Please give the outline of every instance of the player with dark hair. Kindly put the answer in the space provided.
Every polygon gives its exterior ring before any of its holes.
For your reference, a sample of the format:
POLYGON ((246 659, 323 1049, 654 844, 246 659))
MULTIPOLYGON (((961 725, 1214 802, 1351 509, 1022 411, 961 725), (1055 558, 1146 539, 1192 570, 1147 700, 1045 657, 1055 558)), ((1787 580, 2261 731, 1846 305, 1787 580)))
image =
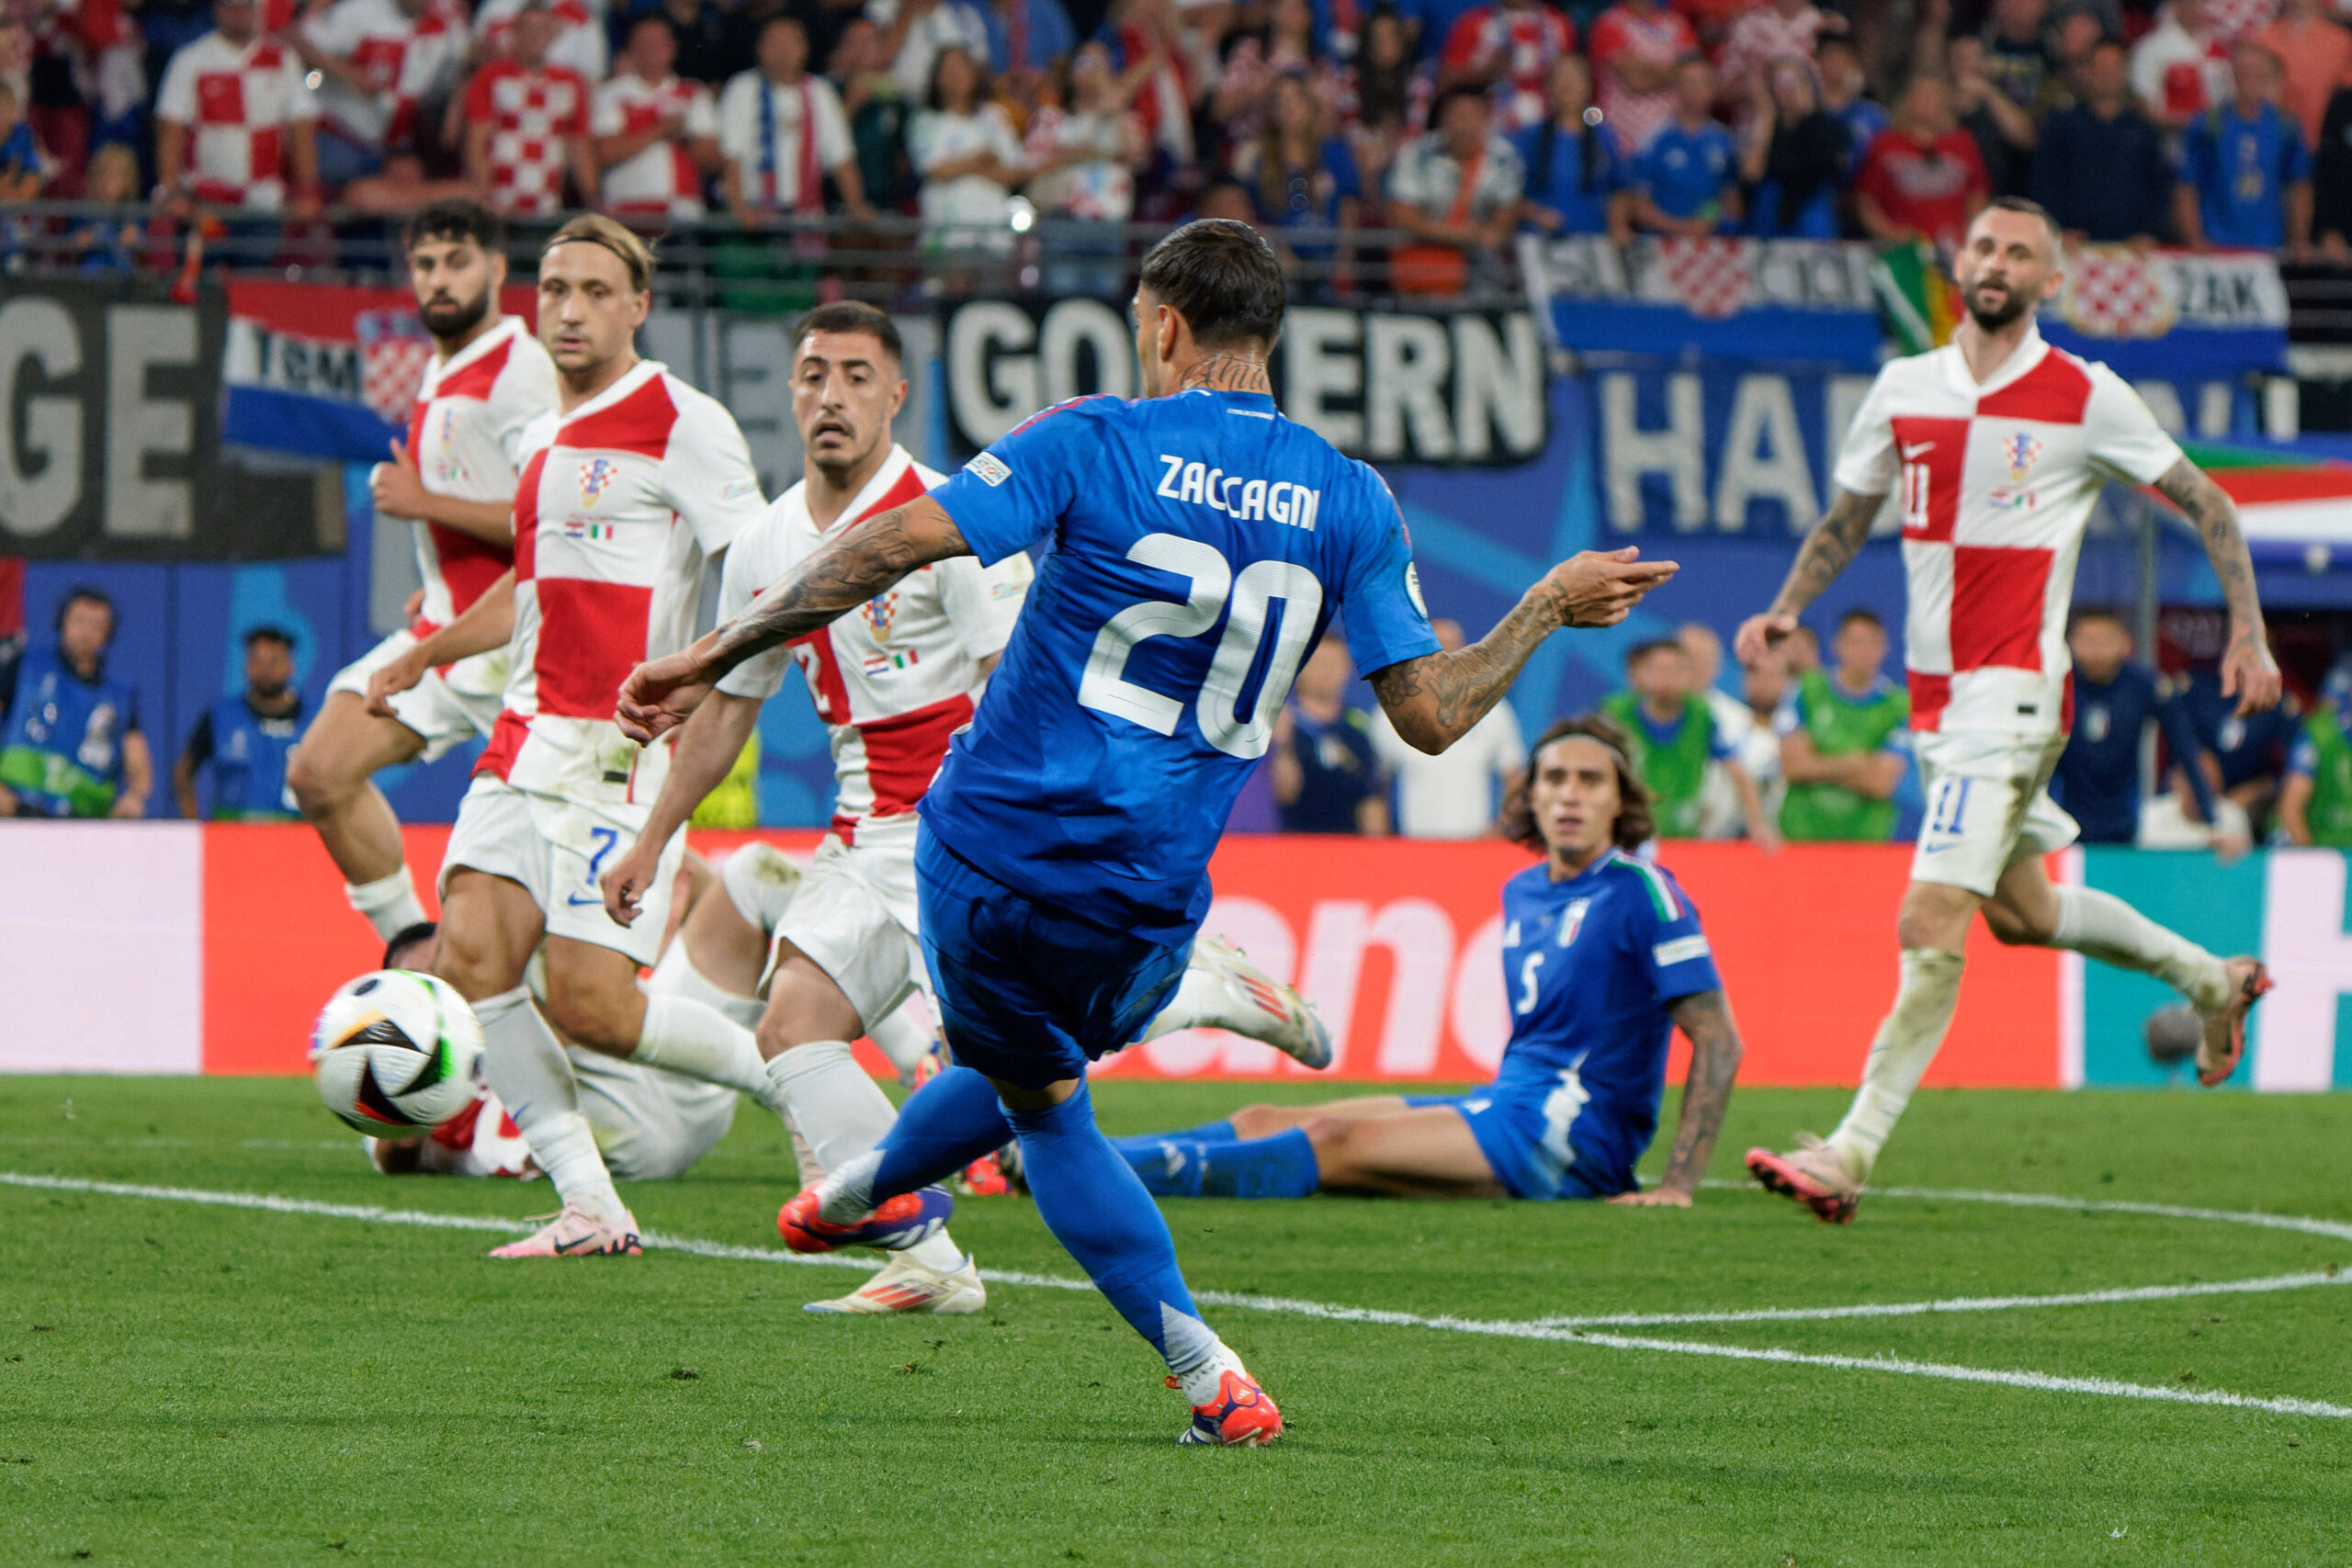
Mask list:
POLYGON ((1264 751, 1298 663, 1343 605, 1350 646, 1402 738, 1427 752, 1445 750, 1495 705, 1534 648, 1562 625, 1613 623, 1675 569, 1620 553, 1581 556, 1553 570, 1482 643, 1449 655, 1429 631, 1398 509, 1376 473, 1279 414, 1266 369, 1283 320, 1283 275, 1268 243, 1243 223, 1202 220, 1175 231, 1148 254, 1134 302, 1142 399, 1080 398, 1028 420, 935 491, 835 536, 761 594, 749 611, 680 654, 642 665, 622 688, 620 723, 645 742, 682 723, 728 671, 763 650, 814 631, 928 564, 972 553, 987 564, 1053 539, 987 696, 923 798, 917 861, 922 942, 956 1066, 911 1096, 880 1146, 785 1205, 778 1226, 799 1251, 920 1240, 946 1207, 938 1181, 999 1144, 1008 1113, 1041 1218, 1158 1352, 1193 1410, 1183 1441, 1256 1445, 1280 1435, 1281 1416, 1233 1352, 1202 1322, 1150 1194, 1093 1122, 1086 1064, 1132 1040, 1177 985, 1210 897, 1205 866, 1241 784, 1264 751))
POLYGON ((426 669, 379 714, 367 707, 369 680, 470 608, 511 566, 514 503, 526 426, 556 405, 555 370, 548 354, 518 317, 500 315, 496 305, 506 277, 503 224, 495 211, 470 200, 450 198, 421 208, 403 231, 412 288, 435 351, 411 411, 406 437, 390 443, 390 461, 377 465, 370 484, 379 524, 411 523, 423 589, 406 626, 335 675, 319 714, 287 766, 289 792, 342 872, 352 904, 384 938, 424 919, 393 811, 371 778, 382 769, 418 760, 434 761, 461 742, 491 735, 509 667, 503 647, 436 669, 426 669))
POLYGON ((1505 831, 1546 858, 1504 885, 1502 964, 1513 1028, 1495 1081, 1465 1096, 1369 1096, 1315 1106, 1257 1105, 1186 1132, 1114 1140, 1155 1195, 1297 1199, 1319 1190, 1430 1197, 1601 1198, 1626 1203, 1690 1205, 1719 1131, 1743 1049, 1695 910, 1669 873, 1634 857, 1653 835, 1649 794, 1636 775, 1621 728, 1600 717, 1560 720, 1537 741, 1526 777, 1505 804, 1505 831), (1660 1185, 1643 1192, 1633 1172, 1656 1131, 1671 1033, 1678 1025, 1694 1043, 1671 1161, 1660 1185))
POLYGON ((2216 956, 2098 888, 2052 886, 2043 858, 2075 841, 2079 829, 2046 790, 2066 741, 2070 705, 2067 608, 2085 528, 2108 478, 2154 488, 2197 525, 2229 609, 2230 633, 2222 680, 2244 714, 2273 707, 2281 693, 2234 504, 2165 434, 2138 395, 2109 368, 2047 345, 2034 315, 2062 287, 2060 236, 2045 209, 2024 198, 2002 197, 1970 222, 1953 269, 1966 313, 1950 345, 1884 366, 1843 440, 1833 497, 1770 606, 1741 626, 1736 645, 1743 663, 1758 661, 1857 555, 1889 493, 1898 490, 1908 594, 1905 636, 1910 717, 1928 806, 1898 921, 1899 992, 1870 1050, 1853 1106, 1827 1140, 1804 1138, 1797 1151, 1750 1150, 1747 1162, 1758 1181, 1836 1224, 1850 1220, 1879 1152, 1946 1034, 1956 1009, 1969 930, 1979 914, 1999 942, 2070 950, 2165 981, 2202 1014, 2199 1080, 2217 1084, 2234 1069, 2244 1050, 2247 1012, 2270 984, 2257 958, 2216 956))

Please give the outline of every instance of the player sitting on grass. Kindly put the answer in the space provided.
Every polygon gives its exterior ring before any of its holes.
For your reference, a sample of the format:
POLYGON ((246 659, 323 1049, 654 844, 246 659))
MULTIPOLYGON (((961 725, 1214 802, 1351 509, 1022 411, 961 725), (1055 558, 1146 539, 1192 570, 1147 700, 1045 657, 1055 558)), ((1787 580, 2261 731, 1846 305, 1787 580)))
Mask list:
POLYGON ((1527 779, 1504 807, 1507 829, 1546 858, 1504 885, 1503 965, 1513 1025, 1496 1081, 1464 1096, 1372 1096, 1306 1107, 1257 1105, 1186 1132, 1114 1140, 1155 1195, 1297 1199, 1319 1190, 1430 1197, 1604 1198, 1625 1203, 1689 1206, 1715 1142, 1743 1049, 1695 910, 1668 873, 1631 857, 1653 832, 1648 793, 1634 774, 1621 731, 1603 718, 1579 717, 1555 723, 1538 743, 1527 779), (1633 1172, 1656 1131, 1670 1033, 1678 1025, 1694 1044, 1672 1156, 1661 1185, 1643 1192, 1633 1172))

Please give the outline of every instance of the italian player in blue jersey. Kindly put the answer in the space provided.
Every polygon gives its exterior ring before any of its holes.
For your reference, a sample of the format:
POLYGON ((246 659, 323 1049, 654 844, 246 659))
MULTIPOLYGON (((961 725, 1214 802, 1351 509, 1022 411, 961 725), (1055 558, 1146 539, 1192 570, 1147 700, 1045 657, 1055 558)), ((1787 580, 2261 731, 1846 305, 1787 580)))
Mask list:
POLYGON ((1079 398, 1029 420, 929 495, 843 532, 762 593, 750 610, 683 653, 639 667, 622 689, 617 722, 644 742, 680 724, 727 671, 757 652, 813 632, 930 562, 968 553, 989 564, 1026 549, 1043 559, 988 694, 923 798, 917 866, 923 944, 956 1066, 910 1097, 886 1142, 784 1205, 778 1226, 796 1250, 914 1244, 943 1222, 951 1205, 940 1180, 1000 1145, 1009 1118, 1040 1216, 1130 1325, 1159 1351, 1194 1411, 1184 1441, 1257 1445, 1280 1435, 1278 1409, 1197 1313, 1154 1201, 1092 1121, 1086 1063, 1135 1039, 1170 995, 1211 897, 1205 867, 1237 795, 1267 744, 1299 662, 1342 609, 1349 645, 1401 737, 1427 752, 1443 751, 1493 706, 1535 648, 1558 626, 1612 625, 1676 569, 1621 552, 1580 555, 1555 568, 1480 644, 1446 654, 1429 630, 1398 509, 1377 476, 1277 412, 1265 366, 1281 329, 1284 283, 1273 252, 1247 224, 1204 220, 1170 234, 1147 257, 1134 304, 1143 399, 1079 398))
POLYGON ((1622 731, 1598 716, 1559 721, 1536 743, 1526 781, 1504 814, 1511 836, 1546 857, 1504 885, 1502 965, 1513 1027, 1495 1081, 1466 1096, 1366 1097, 1315 1106, 1253 1106, 1197 1129, 1114 1141, 1155 1195, 1295 1198, 1324 1190, 1434 1197, 1577 1199, 1689 1206, 1715 1143, 1743 1049, 1695 909, 1668 872, 1632 857, 1653 833, 1648 794, 1633 772, 1622 731), (1675 1143, 1662 1183, 1644 1192, 1634 1173, 1657 1128, 1671 1032, 1679 1025, 1694 1044, 1675 1143))

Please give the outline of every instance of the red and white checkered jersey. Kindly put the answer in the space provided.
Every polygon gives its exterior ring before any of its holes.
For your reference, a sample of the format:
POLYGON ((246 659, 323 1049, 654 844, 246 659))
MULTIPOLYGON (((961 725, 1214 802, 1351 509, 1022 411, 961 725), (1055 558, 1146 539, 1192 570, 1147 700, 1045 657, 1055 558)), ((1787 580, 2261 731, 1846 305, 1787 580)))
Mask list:
MULTIPOLYGON (((938 770, 952 735, 970 721, 981 685, 978 661, 1003 651, 1033 574, 1026 557, 1017 553, 990 569, 967 556, 930 563, 833 624, 743 663, 720 681, 720 691, 764 701, 782 687, 787 659, 799 664, 820 717, 828 725, 838 783, 832 829, 850 844, 902 837, 910 852, 917 803, 938 770)), ((828 530, 819 531, 807 507, 805 481, 786 491, 730 552, 722 581, 720 615, 729 620, 745 612, 757 594, 829 540, 872 516, 907 504, 943 479, 896 446, 882 468, 828 530)))
POLYGON ((651 361, 643 361, 599 395, 567 412, 544 415, 525 436, 526 460, 515 501, 515 617, 504 706, 476 772, 492 773, 520 790, 593 807, 650 808, 667 773, 669 744, 639 748, 622 735, 613 717, 620 685, 637 663, 680 649, 691 640, 707 565, 766 510, 744 438, 728 410, 651 361))
MULTIPOLYGON (((426 370, 409 420, 408 444, 425 490, 475 502, 506 502, 515 493, 527 427, 557 407, 556 373, 547 351, 516 317, 505 317, 445 361, 436 356, 426 370)), ((512 549, 439 525, 421 524, 414 530, 424 597, 414 631, 421 637, 466 611, 512 564, 512 549)))
POLYGON ((2101 485, 2109 478, 2150 484, 2183 457, 2137 393, 2106 367, 2050 347, 2032 328, 2008 361, 1982 384, 1973 379, 1957 345, 1895 360, 1883 368, 1847 435, 1834 474, 1838 488, 1860 496, 1899 491, 1908 594, 1905 647, 1914 729, 2040 738, 2063 730, 2068 723, 2070 660, 2064 636, 2080 542, 2101 485))
MULTIPOLYGON (((608 50, 600 15, 580 0, 557 0, 548 10, 558 26, 544 63, 571 70, 592 84, 603 81, 608 72, 608 50)), ((473 12, 472 26, 485 59, 509 59, 513 52, 512 34, 514 18, 531 0, 487 0, 473 12)))
POLYGON ((329 74, 319 91, 322 116, 362 146, 378 149, 404 147, 415 141, 417 107, 452 82, 469 50, 465 22, 436 6, 419 18, 409 16, 395 0, 339 0, 303 24, 305 36, 313 46, 360 69, 372 90, 358 92, 329 74))
POLYGON ((494 1093, 485 1086, 479 1087, 476 1098, 456 1115, 434 1129, 429 1137, 438 1153, 428 1153, 424 1168, 457 1176, 518 1179, 536 1174, 526 1140, 494 1093))
POLYGON ((503 211, 528 214, 555 213, 562 209, 570 139, 586 135, 590 90, 584 78, 571 69, 553 65, 533 72, 510 58, 492 62, 477 72, 467 91, 466 116, 469 124, 491 127, 486 151, 492 204, 503 211))
POLYGON ((316 118, 317 104, 304 82, 305 71, 294 51, 258 36, 241 48, 230 44, 217 32, 208 33, 175 51, 164 73, 155 108, 158 118, 188 128, 187 166, 198 200, 275 212, 284 205, 287 127, 316 118))
POLYGON ((649 84, 632 72, 625 72, 595 88, 591 118, 591 132, 599 137, 640 132, 674 114, 684 118, 682 137, 651 143, 631 157, 605 170, 601 178, 603 201, 609 212, 689 219, 703 216, 701 175, 685 142, 691 139, 717 137, 714 103, 706 87, 672 76, 658 84, 649 84))
POLYGON ((1509 135, 1541 123, 1546 115, 1545 80, 1555 61, 1574 50, 1576 30, 1564 16, 1541 2, 1518 11, 1492 5, 1480 6, 1457 17, 1442 41, 1441 63, 1447 72, 1484 73, 1499 66, 1502 73, 1490 91, 1498 115, 1494 128, 1509 135))

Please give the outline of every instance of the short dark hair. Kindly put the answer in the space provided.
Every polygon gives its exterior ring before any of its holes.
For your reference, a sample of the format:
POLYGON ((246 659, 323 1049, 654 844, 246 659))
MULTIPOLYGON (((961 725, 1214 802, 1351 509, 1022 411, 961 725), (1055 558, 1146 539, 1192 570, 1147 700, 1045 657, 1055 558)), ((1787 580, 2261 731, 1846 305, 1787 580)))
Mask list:
POLYGON ((1281 265, 1271 245, 1254 228, 1234 220, 1203 219, 1187 223, 1160 241, 1144 259, 1138 287, 1184 318, 1195 344, 1205 350, 1249 343, 1271 348, 1279 336, 1284 310, 1284 284, 1281 265))
POLYGON ((1838 631, 1841 632, 1849 626, 1859 622, 1868 625, 1883 633, 1886 630, 1885 623, 1881 615, 1870 608, 1858 605, 1848 609, 1839 616, 1837 625, 1838 631))
POLYGON ((1612 753, 1620 795, 1620 808, 1611 832, 1617 848, 1630 852, 1655 836, 1650 793, 1632 768, 1626 735, 1612 722, 1594 713, 1557 720, 1543 733, 1532 749, 1517 786, 1505 797, 1499 822, 1505 838, 1543 853, 1546 848, 1536 825, 1531 803, 1531 788, 1542 755, 1552 744, 1580 736, 1597 740, 1612 753))
POLYGON ((266 624, 249 628, 243 636, 242 642, 248 649, 257 641, 272 641, 281 645, 290 651, 296 647, 297 640, 293 634, 279 626, 266 624))
POLYGON ((811 333, 863 333, 877 339, 894 361, 903 365, 904 355, 901 336, 890 314, 870 303, 857 300, 841 300, 820 305, 807 312, 796 322, 790 339, 797 354, 799 345, 811 333))
POLYGON ((2094 620, 2110 623, 2130 635, 2130 626, 2123 613, 2116 609, 2104 606, 2079 607, 2075 612, 2070 626, 2078 626, 2094 620))
POLYGON ((505 239, 505 224, 498 213, 481 202, 464 197, 436 199, 417 210, 403 226, 401 235, 403 250, 412 250, 419 243, 429 240, 470 241, 485 252, 502 252, 505 239))
POLYGON ((770 30, 779 25, 789 25, 801 32, 804 41, 808 41, 808 35, 807 25, 801 17, 790 11, 780 11, 769 16, 760 22, 754 35, 754 48, 770 30))
POLYGON ((65 620, 72 607, 78 603, 93 603, 105 609, 109 617, 109 634, 119 619, 117 606, 109 594, 100 587, 87 582, 74 585, 59 604, 55 617, 54 629, 61 634, 65 620))
POLYGON ((437 936, 437 923, 430 919, 412 924, 401 930, 390 939, 385 948, 380 967, 390 969, 403 967, 397 961, 408 949, 435 940, 437 936))
POLYGON ((2007 194, 1987 202, 1984 211, 1998 210, 2018 213, 2041 219, 2050 235, 2054 249, 2064 243, 2061 227, 2047 208, 2029 197, 2007 194))
POLYGON ((940 94, 940 71, 950 54, 961 54, 975 71, 974 103, 976 107, 987 104, 992 96, 992 85, 988 58, 984 55, 977 56, 960 45, 952 45, 941 50, 935 57, 927 81, 923 101, 926 107, 939 111, 944 106, 940 94))
POLYGON ((1428 123, 1433 129, 1442 124, 1446 110, 1456 101, 1466 99, 1477 101, 1482 109, 1491 109, 1492 106, 1486 89, 1464 84, 1448 88, 1439 95, 1430 112, 1428 123))
POLYGON ((1630 647, 1624 656, 1624 665, 1629 671, 1637 667, 1654 655, 1663 652, 1670 652, 1679 655, 1687 655, 1687 651, 1678 640, 1673 638, 1654 638, 1636 643, 1630 647))

